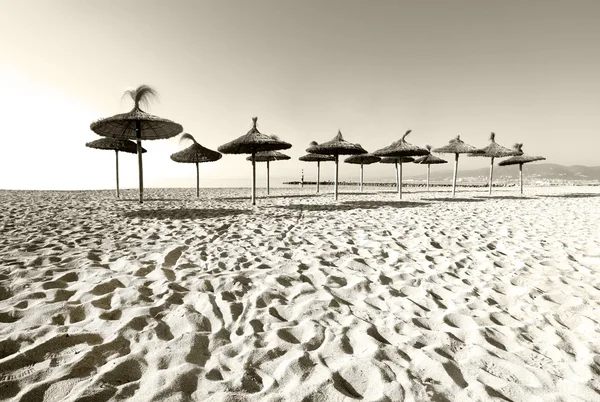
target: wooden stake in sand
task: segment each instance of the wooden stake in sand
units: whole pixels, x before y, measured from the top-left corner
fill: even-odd
[[[439,148],[433,149],[433,152],[445,154],[454,154],[455,156],[454,162],[452,192],[452,196],[455,197],[457,178],[458,166],[459,154],[468,154],[479,151],[476,147],[467,144],[462,141],[458,135],[457,137],[449,141],[449,144],[445,146]]]
[[[129,96],[134,102],[134,108],[129,112],[98,120],[90,125],[90,129],[99,135],[120,140],[135,139],[137,143],[140,203],[143,203],[143,180],[142,151],[141,140],[149,140],[164,139],[174,137],[183,131],[183,127],[175,122],[152,115],[147,113],[140,108],[141,105],[148,104],[150,100],[158,95],[154,89],[146,85],[142,85],[137,88],[125,92],[124,96]]]
[[[499,166],[508,166],[518,164],[519,166],[520,193],[523,194],[523,164],[538,161],[546,160],[546,158],[541,156],[532,156],[523,154],[521,155],[512,157],[504,160],[499,163]],[[514,148],[522,153],[522,149],[523,143],[514,144]]]
[[[379,162],[381,158],[368,153],[364,154],[354,155],[349,157],[344,160],[345,163],[356,164],[360,164],[360,182],[359,186],[360,188],[360,192],[363,192],[363,165],[367,165]]]
[[[414,145],[407,142],[405,139],[411,132],[411,130],[407,130],[403,136],[398,140],[383,148],[373,152],[373,155],[379,156],[383,158],[389,157],[392,158],[397,158],[427,155],[429,152],[425,149]],[[400,200],[402,197],[402,163],[415,160],[414,159],[404,160],[398,159],[397,162],[399,164],[397,176],[398,190],[398,196]]]
[[[277,151],[262,151],[255,154],[255,162],[266,162],[266,176],[267,194],[270,194],[270,162],[273,161],[288,160],[291,158],[289,156]],[[251,161],[253,157],[248,157],[247,160]]]
[[[300,161],[309,162],[317,162],[317,173],[316,188],[316,192],[319,193],[320,189],[320,163],[327,161],[333,161],[336,159],[332,155],[310,154],[310,153],[300,157],[299,158]],[[309,147],[318,145],[318,142],[312,141],[309,145]],[[303,179],[302,182],[303,184]]]
[[[335,165],[334,188],[334,199],[338,201],[338,185],[339,163],[339,155],[353,155],[364,154],[368,153],[358,144],[354,144],[344,140],[340,130],[338,134],[330,141],[320,144],[311,145],[306,151],[311,154],[326,155],[330,155],[334,157]]]
[[[399,199],[402,199],[402,163],[414,162],[414,158],[410,157],[382,157],[380,163],[386,164],[394,164],[396,173],[396,183],[398,194]]]
[[[197,197],[199,197],[199,163],[213,162],[222,158],[222,154],[213,150],[206,148],[199,144],[191,134],[185,133],[180,138],[180,143],[186,140],[190,140],[194,143],[187,148],[171,155],[170,157],[173,161],[181,163],[192,163],[196,165],[196,171],[197,175],[196,179]]]
[[[252,194],[251,199],[252,205],[256,205],[256,177],[255,166],[257,153],[265,151],[271,151],[282,150],[291,148],[291,144],[278,139],[277,137],[260,133],[257,128],[257,117],[252,117],[253,125],[248,133],[228,143],[222,145],[218,147],[218,151],[227,154],[251,154],[253,175],[252,182]]]
[[[97,149],[108,150],[115,150],[116,180],[116,197],[119,198],[120,196],[119,173],[119,161],[118,152],[120,151],[128,153],[137,153],[137,144],[129,140],[119,140],[111,138],[103,138],[87,143],[86,142],[86,147]],[[145,154],[146,150],[142,148],[141,152]]]
[[[427,164],[427,192],[430,188],[430,168],[432,164],[442,164],[447,163],[447,161],[431,154],[431,149],[432,149],[431,145],[426,145],[425,149],[426,148],[429,154],[418,158],[414,160],[414,163],[421,164]],[[457,161],[456,161],[455,165],[454,180],[455,181]],[[458,158],[458,155],[455,156]]]

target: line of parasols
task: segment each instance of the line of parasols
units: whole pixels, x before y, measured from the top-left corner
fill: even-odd
[[[405,138],[412,132],[408,130],[400,139],[383,148],[369,153],[359,144],[345,141],[340,130],[332,140],[319,144],[313,141],[306,150],[309,154],[299,157],[301,161],[317,163],[317,180],[316,191],[319,192],[320,176],[320,162],[335,161],[334,188],[334,198],[338,200],[339,155],[351,155],[343,162],[360,165],[360,191],[363,191],[363,166],[375,163],[389,163],[395,165],[398,197],[402,199],[402,164],[410,162],[427,165],[427,190],[429,190],[430,172],[430,165],[448,163],[431,153],[455,154],[453,176],[452,193],[455,197],[459,154],[490,158],[489,195],[492,191],[494,159],[499,158],[511,157],[500,162],[500,166],[519,164],[520,189],[523,194],[523,181],[522,168],[523,164],[546,159],[544,157],[523,155],[522,144],[515,144],[511,149],[495,143],[495,134],[491,133],[489,145],[480,149],[465,143],[458,136],[450,141],[448,145],[434,149],[429,145],[424,148],[408,143]],[[147,106],[152,98],[157,96],[157,91],[146,85],[142,85],[135,89],[126,91],[123,97],[128,96],[135,102],[131,111],[95,121],[90,126],[91,130],[104,138],[87,143],[87,147],[106,150],[114,150],[116,157],[116,196],[119,197],[118,152],[136,153],[138,157],[139,177],[139,202],[143,203],[143,173],[142,154],[147,151],[142,148],[141,141],[163,139],[174,137],[182,133],[184,129],[181,125],[170,120],[149,114],[141,109],[142,105]],[[196,178],[197,196],[199,196],[199,163],[212,162],[220,160],[223,154],[249,154],[248,160],[252,162],[252,189],[251,198],[252,204],[256,205],[256,162],[267,162],[267,195],[269,191],[269,162],[290,159],[290,157],[278,151],[291,148],[291,144],[281,140],[277,136],[262,134],[257,128],[257,118],[254,116],[252,127],[245,135],[218,147],[218,152],[201,146],[192,135],[185,133],[180,137],[180,141],[193,141],[191,146],[170,156],[173,161],[183,163],[192,163],[196,165]]]

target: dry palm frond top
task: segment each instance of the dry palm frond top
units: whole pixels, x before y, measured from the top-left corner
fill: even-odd
[[[255,154],[255,162],[267,162],[285,160],[289,160],[290,158],[289,156],[277,151],[262,151]],[[251,156],[245,158],[249,161],[253,160]]]
[[[425,149],[406,142],[405,138],[411,133],[411,130],[407,130],[400,140],[395,141],[388,146],[373,152],[373,155],[384,157],[416,156],[427,155],[429,152]]]
[[[326,155],[345,155],[364,154],[368,152],[363,149],[361,145],[348,142],[343,137],[340,130],[338,133],[332,140],[321,144],[311,145],[306,150],[308,153]]]
[[[221,159],[222,155],[218,152],[206,148],[199,144],[191,134],[184,133],[180,139],[180,142],[186,140],[192,140],[193,144],[187,148],[181,151],[175,153],[170,156],[173,161],[181,163],[199,163],[212,162]]]
[[[522,151],[515,149],[511,149],[500,145],[495,142],[495,133],[492,132],[489,139],[491,143],[487,146],[472,153],[470,156],[476,156],[496,158],[497,157],[504,157],[521,155]]]
[[[368,153],[366,154],[354,155],[349,157],[344,160],[345,163],[356,164],[367,164],[365,165],[376,163],[380,161],[382,159],[379,157]]]
[[[428,150],[429,154],[418,158],[414,160],[414,163],[421,164],[442,164],[447,163],[447,161],[431,154],[431,149],[432,149],[431,145],[426,145],[426,149]]]
[[[449,141],[449,144],[445,146],[439,148],[433,149],[433,152],[440,153],[456,154],[471,153],[475,152],[478,150],[476,147],[469,145],[465,143],[460,139],[460,134],[457,137]]]
[[[281,140],[274,136],[264,134],[259,132],[257,128],[257,117],[252,117],[253,125],[248,133],[228,143],[222,145],[218,147],[218,151],[227,154],[248,154],[257,153],[263,151],[270,151],[287,149],[291,148],[291,144]]]
[[[139,138],[143,140],[150,140],[170,138],[177,135],[183,131],[183,127],[179,124],[167,119],[152,115],[142,110],[139,105],[148,105],[151,99],[157,96],[157,92],[152,88],[146,85],[142,85],[135,89],[125,91],[124,97],[130,97],[134,102],[134,108],[129,112],[98,120],[90,125],[90,129],[99,135],[112,138],[121,139],[136,139],[139,133]],[[136,123],[139,122],[140,128],[140,132],[136,132]]]
[[[121,140],[110,138],[102,138],[100,139],[86,143],[86,147],[97,149],[106,150],[113,150],[130,153],[137,153],[137,145],[135,142],[127,140]],[[147,151],[142,147],[142,154]]]
[[[520,164],[528,163],[538,161],[546,160],[546,158],[541,156],[532,156],[523,154],[521,155],[515,156],[504,160],[499,163],[499,166],[504,166]],[[519,144],[515,144],[514,149],[520,151],[522,154],[522,149],[523,143]]]

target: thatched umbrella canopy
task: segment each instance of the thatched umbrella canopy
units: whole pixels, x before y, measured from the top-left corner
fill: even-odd
[[[520,155],[511,157],[500,162],[498,166],[506,166],[518,164],[519,166],[520,191],[523,195],[523,177],[522,172],[523,164],[538,161],[546,160],[546,158],[541,156],[533,156],[522,154]],[[523,143],[518,143],[520,144],[515,144],[514,149],[522,153],[522,149]]]
[[[199,163],[213,162],[222,158],[222,154],[204,147],[198,143],[192,135],[185,132],[180,138],[180,142],[187,140],[192,140],[193,144],[181,151],[174,153],[169,157],[174,161],[180,163],[194,163],[196,167],[197,178],[196,182],[197,186],[197,197],[199,197]]]
[[[116,166],[116,195],[118,199],[120,197],[119,182],[119,164],[118,153],[119,151],[129,153],[137,153],[137,147],[135,143],[131,141],[127,140],[119,140],[111,138],[103,138],[86,143],[86,147],[97,149],[106,150],[115,150]],[[147,151],[142,147],[142,154]]]
[[[367,165],[379,162],[382,159],[379,157],[368,153],[364,154],[354,155],[349,157],[344,160],[345,163],[354,164],[360,164],[360,191],[363,192],[363,177],[364,179],[363,170],[363,165]]]
[[[489,140],[490,140],[490,144],[484,148],[479,149],[469,155],[472,156],[489,157],[491,162],[490,164],[489,187],[489,194],[491,195],[492,191],[493,177],[493,163],[495,158],[502,157],[517,156],[522,154],[522,151],[515,148],[511,149],[500,145],[495,142],[495,133],[491,132]]]
[[[129,112],[98,120],[90,125],[91,130],[101,136],[119,139],[135,139],[137,142],[137,148],[139,172],[139,180],[140,202],[143,203],[143,176],[141,140],[153,140],[170,138],[177,135],[183,131],[183,126],[170,120],[161,118],[147,113],[140,108],[140,105],[147,105],[152,97],[156,97],[158,94],[154,89],[146,85],[142,85],[137,88],[132,90],[127,90],[124,95],[131,97],[134,102],[134,108]]]
[[[316,192],[319,193],[320,183],[320,163],[328,161],[335,161],[335,157],[331,155],[310,154],[310,153],[300,157],[299,158],[300,161],[309,162],[317,162],[317,173]],[[318,143],[314,141],[309,143],[309,147],[318,145]],[[303,180],[302,185],[303,187]]]
[[[270,192],[270,162],[273,161],[288,160],[291,158],[289,156],[277,151],[263,151],[257,153],[255,157],[255,162],[266,162],[266,170],[267,190],[267,194],[271,193]],[[252,160],[252,157],[245,158],[250,161]]]
[[[460,134],[457,137],[449,141],[449,144],[445,146],[439,148],[433,149],[433,152],[439,153],[454,154],[455,156],[453,174],[452,196],[454,197],[455,195],[457,177],[458,163],[459,155],[472,153],[477,151],[476,147],[469,145],[465,143],[460,139]]]
[[[427,164],[427,191],[429,191],[430,175],[430,168],[432,164],[443,164],[448,163],[447,161],[431,154],[431,149],[432,149],[431,145],[426,145],[426,149],[430,152],[429,154],[418,158],[414,160],[414,163],[421,164]]]
[[[257,117],[252,117],[253,127],[244,135],[228,143],[221,145],[217,150],[226,154],[251,154],[252,166],[252,197],[251,195],[252,205],[256,205],[256,164],[256,153],[263,151],[271,151],[282,150],[291,148],[291,144],[280,140],[276,137],[260,133],[257,128]]]
[[[367,151],[363,149],[361,145],[348,142],[343,137],[340,130],[338,130],[338,134],[331,140],[324,143],[309,146],[306,151],[310,153],[324,155],[333,155],[335,163],[334,188],[334,197],[337,202],[338,196],[338,186],[339,164],[339,155],[354,155],[367,153]]]
[[[407,156],[403,156],[399,157],[382,157],[379,163],[386,164],[394,164],[396,172],[396,184],[398,191],[400,191],[401,185],[402,172],[399,166],[401,167],[403,163],[409,163],[414,161],[414,158]]]
[[[395,157],[393,158],[427,155],[428,151],[425,149],[414,145],[407,142],[405,139],[411,132],[411,130],[407,130],[404,135],[400,139],[381,149],[374,151],[373,155],[384,157]],[[402,165],[403,161],[398,160],[396,165],[398,189],[398,195],[401,200],[402,197]]]

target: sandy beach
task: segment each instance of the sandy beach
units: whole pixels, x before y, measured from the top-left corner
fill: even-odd
[[[330,186],[317,196],[313,187],[272,189],[268,199],[260,188],[256,207],[249,206],[249,189],[205,189],[196,200],[195,189],[146,189],[147,202],[139,206],[136,190],[122,190],[123,200],[115,200],[113,191],[0,191],[0,399],[15,401],[377,401],[600,401],[600,187],[528,187],[523,198],[515,188],[496,189],[490,198],[484,189],[461,189],[453,200],[448,189],[430,192],[408,187],[401,202],[393,190],[369,188],[362,194],[352,187],[341,187],[340,200],[334,203]]]

